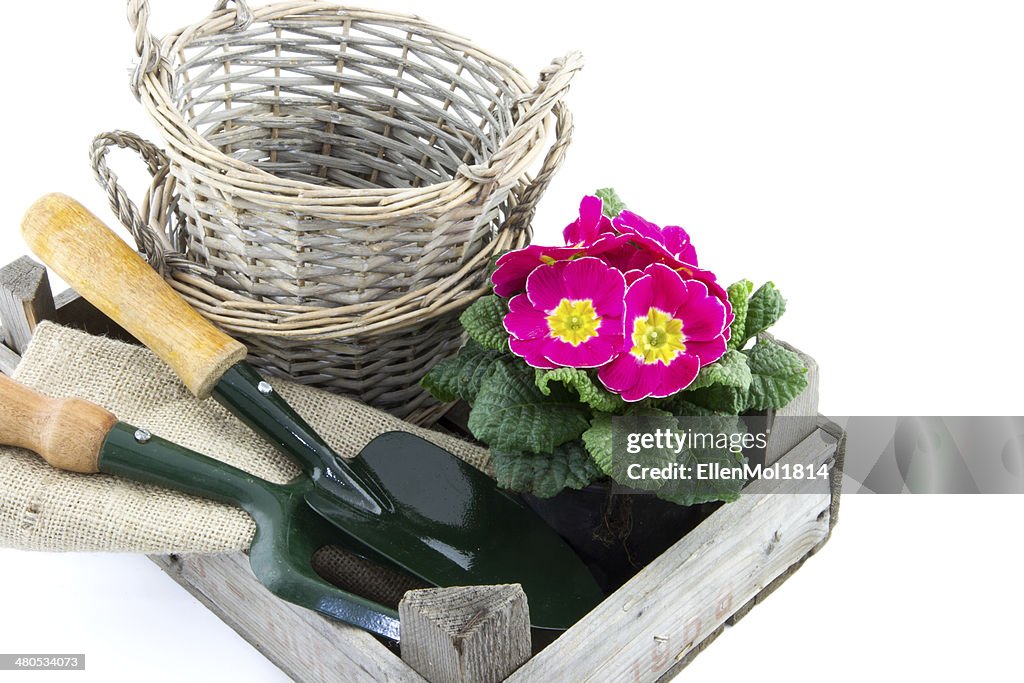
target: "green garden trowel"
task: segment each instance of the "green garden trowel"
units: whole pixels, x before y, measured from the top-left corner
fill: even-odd
[[[601,592],[583,563],[558,536],[518,500],[501,492],[490,478],[448,452],[405,432],[391,432],[375,439],[355,458],[341,458],[245,361],[245,347],[213,327],[172,290],[136,253],[82,206],[66,196],[55,194],[41,198],[28,210],[21,232],[35,253],[78,292],[162,358],[198,398],[211,395],[300,466],[312,485],[301,494],[306,504],[343,533],[340,544],[371,559],[393,565],[435,586],[521,583],[528,599],[534,628],[567,629],[602,599]]]
[[[312,570],[312,557],[320,548],[338,543],[340,531],[317,514],[305,503],[305,497],[314,486],[304,474],[286,485],[273,484],[224,463],[189,450],[117,420],[115,416],[99,406],[80,399],[51,399],[0,374],[0,444],[30,449],[56,468],[85,474],[101,472],[168,488],[241,507],[255,520],[257,530],[249,550],[250,564],[255,575],[274,595],[396,642],[400,637],[398,612],[335,587]]]

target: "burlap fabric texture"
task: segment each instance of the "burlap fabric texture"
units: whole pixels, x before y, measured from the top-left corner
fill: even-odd
[[[247,549],[256,528],[250,518],[239,509],[176,492],[102,475],[82,475],[57,471],[30,452],[0,446],[0,545],[11,548],[52,551],[114,551],[148,553],[214,553]],[[119,419],[274,482],[283,483],[300,474],[297,468],[212,400],[196,401],[166,366],[146,349],[46,323],[39,327],[14,376],[23,383],[52,397],[81,397],[110,409]],[[274,380],[274,386],[342,456],[353,456],[376,435],[389,430],[405,430],[424,437],[475,466],[486,469],[487,450],[446,435],[412,426],[387,414],[351,400],[311,388]]]

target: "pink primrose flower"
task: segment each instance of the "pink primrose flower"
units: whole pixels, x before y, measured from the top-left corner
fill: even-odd
[[[701,367],[717,360],[725,354],[730,311],[727,302],[712,293],[703,281],[683,278],[680,273],[663,264],[649,265],[637,279],[634,273],[625,297],[624,338],[622,352],[598,371],[599,378],[606,387],[620,394],[625,401],[634,402],[649,397],[664,398],[684,389],[694,380]]]
[[[539,266],[568,260],[583,253],[579,247],[575,246],[560,247],[554,246],[529,245],[524,248],[508,252],[499,257],[496,263],[496,269],[492,275],[491,280],[496,294],[506,298],[523,291],[529,275]]]
[[[677,226],[661,227],[628,210],[624,210],[613,221],[614,228],[620,233],[632,235],[636,244],[643,249],[653,252],[656,256],[666,257],[687,265],[698,266],[696,250],[690,242],[689,234],[682,228]]]
[[[512,352],[524,358],[529,365],[540,368],[563,366],[585,368],[602,366],[619,353],[623,345],[623,315],[625,303],[625,281],[622,274],[599,259],[590,256],[539,266],[530,273],[526,283],[526,292],[513,297],[509,303],[509,312],[503,319],[504,326],[511,336],[509,341]]]
[[[613,234],[614,230],[611,220],[603,214],[603,202],[599,197],[587,195],[581,200],[578,218],[563,230],[563,237],[567,245],[589,245],[598,240],[600,236],[607,234]]]

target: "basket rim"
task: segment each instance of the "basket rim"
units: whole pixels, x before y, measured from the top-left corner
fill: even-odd
[[[403,206],[408,212],[428,210],[434,205],[449,207],[460,198],[469,201],[481,184],[460,172],[450,179],[414,188],[373,188],[361,189],[322,185],[281,177],[224,153],[188,124],[174,103],[169,90],[165,66],[174,63],[174,56],[196,39],[228,31],[235,22],[235,10],[216,11],[195,23],[167,34],[160,42],[160,67],[142,76],[138,97],[168,142],[170,156],[180,163],[188,163],[190,171],[211,185],[226,185],[253,201],[267,201],[273,203],[276,196],[290,203],[301,202],[317,208],[342,205],[347,216],[360,204],[370,211],[392,208],[401,213]],[[325,14],[411,24],[495,67],[518,93],[517,102],[531,93],[531,85],[523,73],[509,62],[494,55],[464,37],[441,28],[417,16],[308,0],[292,0],[263,6],[252,10],[254,21],[264,21],[302,14]],[[514,168],[528,168],[542,149],[542,144],[530,144],[515,162]],[[544,116],[534,136],[534,143],[546,140],[552,127],[551,116]]]

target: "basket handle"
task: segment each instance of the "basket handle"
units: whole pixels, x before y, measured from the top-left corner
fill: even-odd
[[[118,181],[118,176],[109,168],[106,157],[111,147],[134,149],[142,158],[155,181],[166,176],[169,170],[169,160],[166,154],[154,144],[131,132],[118,130],[97,135],[92,142],[90,158],[96,180],[107,193],[110,206],[122,224],[129,230],[140,252],[144,255],[151,266],[161,274],[165,273],[167,255],[175,252],[167,237],[162,231],[154,230],[144,218],[142,213]]]
[[[139,60],[131,79],[131,88],[137,99],[140,97],[142,80],[146,74],[154,73],[162,66],[164,59],[161,53],[161,41],[148,30],[150,11],[149,0],[127,0],[127,17],[129,24],[135,33],[135,50]],[[231,31],[244,31],[253,23],[254,16],[246,0],[218,0],[214,7],[214,12],[225,12],[229,2],[235,2],[234,24],[226,30]]]
[[[556,117],[555,141],[546,154],[541,170],[529,183],[523,193],[519,202],[509,213],[501,228],[503,230],[529,230],[540,198],[544,194],[551,180],[563,163],[568,147],[571,142],[574,129],[572,114],[564,102],[558,102],[553,109]]]
[[[557,58],[541,72],[537,87],[520,101],[530,104],[486,164],[462,165],[459,169],[460,174],[472,181],[483,184],[500,183],[508,172],[507,165],[521,156],[521,146],[533,144],[540,129],[549,113],[557,107],[556,113],[562,114],[562,134],[571,135],[571,116],[566,129],[564,120],[568,110],[561,105],[572,79],[583,66],[583,58],[580,52],[574,51],[561,58]],[[568,143],[568,139],[557,141],[551,151],[559,150],[560,154],[553,158],[550,151],[544,162],[560,160]],[[550,181],[551,172],[545,175]]]

